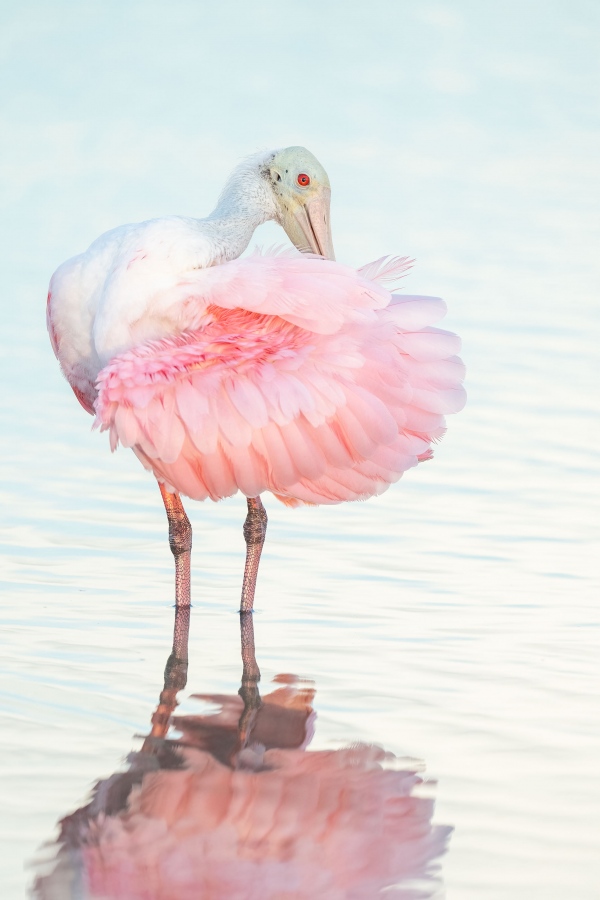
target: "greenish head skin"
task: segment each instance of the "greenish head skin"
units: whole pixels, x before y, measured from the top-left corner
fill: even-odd
[[[331,260],[335,259],[331,235],[330,214],[331,187],[326,171],[313,154],[303,147],[289,147],[274,153],[266,162],[263,174],[268,179],[274,196],[277,210],[277,219],[294,245],[302,251],[309,251]]]

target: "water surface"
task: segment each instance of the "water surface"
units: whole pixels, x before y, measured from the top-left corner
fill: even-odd
[[[443,295],[450,305],[446,325],[463,336],[469,399],[431,461],[410,472],[384,496],[365,504],[290,511],[265,497],[270,519],[257,596],[256,641],[265,692],[275,676],[285,672],[315,680],[317,725],[310,752],[374,742],[400,758],[422,760],[435,802],[433,827],[453,826],[440,874],[448,896],[460,900],[596,899],[598,891],[598,523],[598,275],[597,158],[598,12],[593,4],[504,4],[497,10],[473,3],[372,4],[363,18],[340,4],[309,6],[321,24],[314,39],[291,44],[279,4],[262,4],[263,19],[248,7],[228,3],[211,19],[183,0],[172,4],[106,4],[73,10],[69,4],[28,3],[8,15],[3,40],[4,175],[0,422],[1,456],[1,654],[2,897],[22,898],[35,875],[25,867],[64,815],[84,805],[92,785],[124,767],[156,704],[172,630],[172,563],[159,491],[129,451],[111,455],[58,373],[44,330],[45,289],[53,268],[110,226],[168,212],[207,213],[227,172],[240,156],[257,148],[304,142],[324,161],[333,182],[333,232],[339,260],[358,265],[389,251],[417,257],[406,290]],[[178,712],[196,714],[192,693],[236,695],[240,673],[237,610],[243,566],[243,499],[188,507],[194,530],[193,601],[188,680]],[[256,236],[262,244],[282,239],[274,225]]]

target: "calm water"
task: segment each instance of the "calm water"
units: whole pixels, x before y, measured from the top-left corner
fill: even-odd
[[[311,749],[337,748],[354,741],[379,744],[395,754],[424,760],[428,776],[437,780],[434,823],[454,826],[442,873],[450,897],[596,897],[597,884],[597,712],[598,626],[593,539],[597,525],[590,437],[594,389],[585,375],[596,348],[591,337],[546,328],[495,330],[491,341],[483,325],[466,333],[472,376],[469,407],[453,421],[435,460],[413,472],[381,499],[346,507],[287,511],[271,501],[269,535],[261,572],[255,621],[257,648],[265,688],[278,672],[293,672],[316,680],[317,729]],[[5,594],[2,623],[4,827],[3,877],[8,897],[23,896],[24,864],[54,832],[56,820],[82,804],[92,783],[112,775],[148,731],[170,645],[172,614],[171,562],[158,490],[130,453],[111,455],[46,362],[48,354],[40,330],[39,342],[5,344],[9,368],[39,365],[49,372],[45,386],[4,398],[2,433],[12,435],[3,479]],[[241,673],[236,611],[243,561],[243,502],[235,498],[217,506],[189,504],[194,528],[194,607],[191,627],[189,676],[180,711],[193,711],[190,693],[235,694]],[[508,369],[502,363],[507,343],[522,358]]]
[[[172,633],[172,563],[159,491],[128,450],[111,455],[56,370],[42,321],[47,281],[55,266],[113,224],[169,212],[204,214],[235,159],[256,147],[301,141],[318,153],[334,185],[333,226],[338,259],[358,265],[387,251],[414,254],[419,262],[405,283],[409,292],[438,293],[449,301],[448,327],[463,335],[469,400],[430,462],[412,471],[384,496],[363,505],[289,511],[268,498],[269,532],[260,574],[254,625],[263,696],[280,672],[314,680],[315,733],[306,755],[355,743],[378,744],[425,780],[426,795],[435,797],[433,835],[452,827],[445,855],[429,854],[435,870],[423,889],[459,900],[596,900],[600,886],[598,728],[599,643],[598,574],[598,417],[597,121],[597,10],[587,3],[507,6],[499,16],[467,2],[410,5],[377,3],[378,16],[340,21],[341,6],[324,11],[315,59],[290,46],[269,2],[265,32],[235,3],[240,19],[226,47],[211,39],[231,26],[216,13],[201,53],[192,44],[204,23],[184,0],[163,17],[160,4],[103,5],[85,15],[34,3],[8,20],[3,58],[13,81],[4,80],[6,124],[12,139],[2,153],[5,183],[0,392],[2,581],[0,774],[3,800],[0,873],[3,900],[23,898],[36,873],[28,866],[42,844],[56,837],[56,821],[84,805],[93,784],[127,768],[126,756],[140,749],[159,696]],[[193,598],[188,678],[177,713],[198,715],[196,694],[236,696],[241,674],[237,609],[243,565],[243,500],[187,505],[194,529]],[[291,61],[307,78],[291,85],[281,110],[264,121],[278,64]],[[222,54],[225,73],[201,109],[192,102]],[[331,106],[304,109],[325,83]],[[280,239],[274,226],[256,237],[265,243]]]

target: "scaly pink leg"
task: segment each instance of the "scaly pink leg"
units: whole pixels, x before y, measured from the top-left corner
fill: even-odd
[[[175,561],[175,583],[176,607],[189,607],[191,603],[190,590],[190,562],[192,543],[192,531],[190,523],[178,494],[168,492],[163,484],[158,483],[166,511],[169,525],[169,542]],[[175,634],[174,638],[176,643],[178,638],[176,618]]]
[[[240,612],[241,653],[243,665],[242,682],[238,693],[244,702],[244,707],[238,723],[238,743],[232,759],[234,766],[238,754],[245,748],[252,730],[256,716],[262,705],[258,685],[260,678],[260,671],[256,661],[252,609]]]
[[[243,666],[242,685],[254,683],[255,685],[260,679],[260,671],[256,660],[252,611],[248,611],[244,612],[240,611],[240,623],[241,653]]]
[[[243,528],[247,549],[242,591],[240,613],[252,612],[253,608],[255,590],[259,564],[267,529],[267,514],[259,496],[255,498],[247,498],[248,513]]]
[[[259,497],[247,499],[248,512],[243,528],[247,549],[241,599],[240,618],[241,651],[243,666],[242,684],[239,691],[244,703],[244,708],[238,724],[238,747],[232,760],[234,764],[238,753],[245,748],[257,712],[261,705],[258,683],[260,679],[260,671],[256,662],[253,623],[253,607],[258,568],[266,534],[267,522],[267,514]]]
[[[141,749],[142,753],[155,753],[158,746],[156,739],[163,739],[167,736],[172,715],[177,705],[177,693],[186,687],[188,664],[188,641],[190,617],[190,606],[180,606],[175,607],[174,635],[172,651],[167,661],[164,674],[164,686],[161,692],[158,705],[152,716],[152,728]]]

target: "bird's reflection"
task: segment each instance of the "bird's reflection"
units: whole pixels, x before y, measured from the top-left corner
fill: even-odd
[[[164,684],[149,733],[139,751],[129,757],[129,769],[96,784],[90,803],[61,820],[59,838],[45,864],[40,861],[32,896],[46,900],[73,898],[113,900],[364,900],[389,895],[407,900],[436,897],[440,891],[439,862],[451,829],[432,824],[433,800],[419,795],[420,778],[417,769],[379,747],[359,744],[336,750],[306,750],[314,734],[314,684],[289,675],[277,676],[275,689],[261,698],[258,686],[260,675],[255,656],[252,613],[241,613],[243,680],[238,695],[193,695],[217,708],[215,712],[174,716],[177,695],[187,681],[189,607],[176,609],[173,649],[166,666]]]

